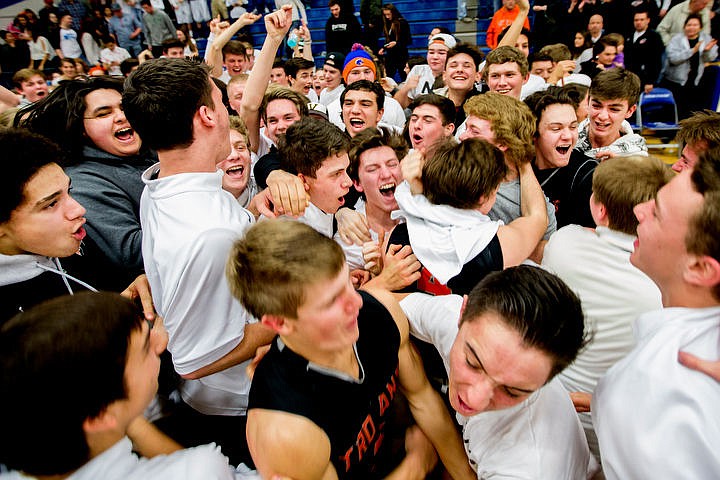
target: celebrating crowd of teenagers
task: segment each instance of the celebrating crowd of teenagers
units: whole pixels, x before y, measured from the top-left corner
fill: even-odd
[[[407,59],[408,24],[394,5],[378,8],[382,19],[362,22],[369,39],[384,29],[385,46],[353,44],[325,55],[323,69],[315,69],[310,29],[293,19],[298,5],[283,5],[265,16],[242,12],[234,23],[217,21],[202,62],[188,43],[148,40],[155,57],[123,68],[120,76],[65,77],[49,90],[40,70],[27,70],[17,93],[1,89],[5,126],[0,132],[0,150],[7,156],[0,210],[0,478],[143,479],[525,478],[540,479],[714,478],[720,476],[720,421],[715,409],[720,397],[720,114],[688,104],[678,135],[682,156],[671,168],[648,154],[646,142],[629,124],[643,92],[650,92],[683,68],[651,66],[625,43],[625,69],[618,42],[601,31],[605,4],[571,2],[566,11],[574,21],[587,14],[598,54],[580,62],[564,44],[537,45],[528,27],[529,3],[504,0],[488,55],[438,28],[429,35],[425,60]],[[685,90],[702,81],[704,64],[718,47],[702,34],[703,8],[690,1],[650,14],[644,3],[633,13],[635,31],[662,13],[657,46],[669,35],[667,59],[682,38],[690,42]],[[259,53],[236,33],[262,18],[266,33]],[[330,30],[338,32],[352,6],[331,0]],[[533,7],[537,16],[559,11],[550,3]],[[193,0],[185,23],[197,29]],[[678,7],[691,10],[678,21]]]

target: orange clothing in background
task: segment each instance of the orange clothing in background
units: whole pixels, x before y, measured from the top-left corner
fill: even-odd
[[[512,10],[502,7],[494,14],[486,34],[486,45],[494,50],[498,44],[498,37],[502,31],[512,23],[520,12],[519,7],[516,5]],[[528,19],[526,18],[524,23],[524,27],[529,30],[530,26]]]

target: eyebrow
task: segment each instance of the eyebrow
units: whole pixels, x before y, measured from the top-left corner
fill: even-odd
[[[38,206],[48,202],[63,193],[63,190],[59,190],[55,192],[54,192],[47,196],[41,199],[36,202],[35,206]],[[71,181],[68,176],[68,189],[71,185],[72,181]]]
[[[485,373],[489,378],[489,375],[486,370],[481,360],[471,345],[466,341],[465,344],[468,350],[469,350]],[[505,387],[506,389],[515,390],[523,393],[530,394],[534,393],[535,390],[529,389],[525,389],[508,385],[500,384],[491,378],[497,385]]]

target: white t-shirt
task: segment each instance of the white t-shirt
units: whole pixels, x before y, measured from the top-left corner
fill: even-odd
[[[580,297],[586,322],[586,329],[593,332],[592,340],[580,353],[574,362],[557,376],[569,392],[579,391],[592,393],[598,381],[610,367],[630,352],[634,346],[633,324],[640,314],[662,308],[660,291],[648,277],[629,262],[635,237],[600,226],[593,230],[576,225],[567,225],[552,235],[544,250],[542,266],[560,277]],[[592,426],[592,421],[589,413],[580,413],[580,418],[588,436],[588,442],[594,454],[598,454],[597,443]]]
[[[419,76],[420,79],[416,88],[408,93],[408,98],[414,99],[421,95],[433,93],[433,88],[435,77],[429,65],[424,64],[414,66],[409,73],[407,77],[415,76]]]
[[[109,67],[108,74],[114,76],[123,76],[119,63],[131,57],[128,51],[118,46],[117,45],[113,51],[107,48],[103,49],[100,54],[100,61],[105,64],[110,64],[113,62],[118,62],[118,65],[113,65]]]
[[[74,58],[78,58],[82,56],[83,52],[78,41],[78,34],[72,29],[66,29],[60,28],[60,46],[64,57]]]
[[[485,412],[471,417],[457,416],[458,422],[462,425],[464,443],[471,466],[476,470],[479,479],[532,479],[575,480],[589,478],[597,466],[588,449],[583,431],[569,396],[556,378],[519,404],[508,409]],[[457,333],[462,301],[459,295],[433,296],[414,292],[399,303],[409,320],[411,334],[422,340],[435,345],[449,374],[449,355]]]
[[[140,218],[143,231],[142,248],[145,268],[152,291],[156,311],[162,316],[169,334],[168,350],[172,353],[175,370],[181,375],[193,372],[225,356],[243,340],[245,325],[256,321],[231,294],[225,275],[225,264],[232,245],[254,221],[253,215],[239,205],[236,199],[221,186],[223,172],[184,173],[153,179],[159,168],[158,163],[144,172],[143,181],[146,186],[141,199]],[[183,400],[199,412],[210,415],[244,415],[251,381],[245,372],[248,361],[200,379],[185,381],[180,389]]]
[[[342,93],[345,89],[344,85],[340,84],[339,86],[332,90],[325,88],[321,91],[319,98],[319,103],[326,106],[326,107],[336,100],[339,102],[340,97]]]
[[[230,480],[237,478],[227,459],[215,444],[210,444],[182,450],[166,455],[159,455],[152,458],[138,458],[132,451],[132,443],[126,436],[110,448],[91,460],[79,469],[72,473],[66,480],[144,480],[148,479],[159,480],[165,479],[180,480],[192,480],[200,478],[210,480]],[[18,472],[14,471],[0,474],[0,479],[7,480],[21,480],[31,478]]]
[[[621,479],[720,479],[720,417],[717,412],[720,401],[720,384],[705,374],[684,367],[677,360],[678,350],[685,351],[705,359],[720,359],[720,307],[696,309],[675,307],[643,314],[636,323],[637,346],[622,360],[614,365],[598,383],[592,401],[593,423],[599,440],[604,472],[608,480]]]

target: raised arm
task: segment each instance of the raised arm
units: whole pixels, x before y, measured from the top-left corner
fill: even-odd
[[[223,66],[222,50],[224,47],[240,29],[256,22],[261,17],[259,15],[246,12],[230,25],[227,25],[227,22],[217,22],[213,43],[209,46],[206,58],[207,63],[212,67],[212,76],[217,78],[222,75],[222,64]]]
[[[251,150],[257,153],[259,146],[259,139],[260,117],[259,112],[261,103],[269,82],[273,62],[278,49],[282,44],[292,22],[292,7],[285,4],[282,8],[265,17],[265,24],[267,32],[260,54],[256,59],[254,66],[249,76],[242,99],[240,115],[247,127]]]
[[[538,244],[548,226],[548,218],[545,198],[529,162],[518,166],[521,195],[520,203],[522,216],[499,228],[497,234],[501,246],[503,257],[504,268],[518,265],[529,257]]]
[[[528,15],[529,9],[529,0],[517,0],[517,4],[519,8],[519,13],[509,28],[502,40],[498,44],[497,46],[514,46],[521,32]]]

